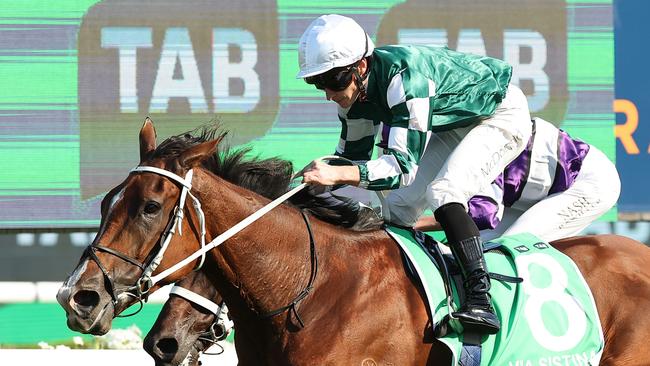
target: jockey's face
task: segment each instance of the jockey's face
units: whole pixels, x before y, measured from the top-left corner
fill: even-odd
[[[331,71],[313,78],[307,78],[308,83],[313,84],[319,89],[324,91],[327,99],[335,102],[343,108],[349,108],[356,100],[358,96],[358,88],[355,82],[356,78],[350,67],[346,67],[332,70]],[[357,66],[360,76],[365,74],[367,66],[367,61],[363,58]]]

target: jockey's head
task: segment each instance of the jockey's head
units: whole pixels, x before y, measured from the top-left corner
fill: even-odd
[[[304,32],[299,43],[299,60],[300,70],[296,77],[305,79],[309,83],[326,92],[327,98],[335,101],[345,108],[352,104],[358,97],[365,98],[365,87],[364,82],[368,74],[368,63],[374,49],[374,44],[360,25],[350,18],[333,14],[321,16],[313,21]]]

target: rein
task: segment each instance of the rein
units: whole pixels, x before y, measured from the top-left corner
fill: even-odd
[[[178,263],[149,279],[151,286],[155,284],[191,262],[195,259],[221,244],[273,209],[282,203],[302,189],[308,184],[302,183],[290,191],[279,197],[262,208],[244,219],[218,236],[205,246]],[[141,168],[149,168],[147,167],[138,167]]]
[[[121,317],[133,316],[141,310],[150,290],[154,285],[194,260],[201,257],[200,261],[195,270],[200,269],[205,260],[205,253],[221,244],[276,207],[305,187],[306,183],[301,184],[279,197],[216,237],[209,243],[205,245],[205,217],[199,201],[190,191],[193,174],[193,169],[189,170],[184,178],[164,169],[150,166],[138,166],[130,171],[134,173],[148,172],[164,176],[180,184],[182,188],[178,203],[174,210],[174,216],[170,221],[162,237],[159,251],[154,255],[148,255],[151,259],[146,266],[135,259],[112,249],[98,245],[90,245],[87,250],[89,257],[96,262],[104,276],[106,285],[112,298],[114,307],[118,305],[118,295],[113,280],[99,260],[96,254],[98,250],[114,255],[127,262],[137,266],[142,270],[142,274],[133,286],[127,288],[123,293],[136,298],[140,304],[140,308],[136,312]],[[182,235],[181,226],[184,215],[184,208],[187,195],[192,199],[194,209],[199,218],[201,229],[200,237],[201,248],[186,258],[155,276],[151,276],[162,260],[165,252],[176,230]],[[312,288],[317,270],[317,262],[312,230],[306,215],[301,211],[309,232],[311,253],[312,271],[307,287],[288,305],[270,313],[269,317],[277,315],[289,309],[296,315],[302,327],[305,326],[295,310],[295,305],[306,296]]]
[[[318,272],[318,258],[316,252],[314,236],[309,219],[304,210],[300,210],[301,214],[308,230],[310,245],[310,254],[311,270],[310,277],[307,284],[303,290],[287,305],[262,315],[261,318],[271,318],[290,310],[295,316],[302,328],[304,328],[304,323],[296,309],[296,305],[308,295],[313,288],[313,285]],[[223,339],[223,335],[225,335],[225,329],[222,328],[219,336],[214,328],[218,323],[218,319],[223,307],[206,298],[205,297],[178,285],[176,285],[171,289],[170,294],[174,294],[200,306],[214,314],[216,317],[209,331],[205,333],[199,338],[210,342],[214,344]]]

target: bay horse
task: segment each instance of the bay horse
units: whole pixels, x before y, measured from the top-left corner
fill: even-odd
[[[210,265],[201,267],[229,306],[236,330],[251,337],[236,349],[241,364],[296,365],[364,365],[383,364],[406,365],[448,365],[452,354],[431,335],[427,310],[416,283],[408,276],[398,248],[384,230],[356,232],[305,216],[294,206],[283,203],[206,255]],[[56,296],[67,313],[68,327],[79,332],[101,334],[109,329],[112,317],[137,301],[136,297],[187,276],[199,262],[198,258],[149,288],[142,286],[142,265],[158,252],[159,240],[180,210],[187,215],[178,225],[185,234],[173,237],[155,274],[190,256],[201,247],[201,219],[188,202],[175,211],[175,206],[187,188],[201,202],[205,216],[205,231],[208,239],[216,237],[268,203],[267,198],[226,181],[201,164],[215,154],[220,138],[172,149],[164,141],[157,149],[153,124],[147,119],[140,132],[140,165],[160,169],[134,172],[107,194],[102,205],[102,221],[97,236]],[[592,290],[605,336],[601,365],[648,365],[650,347],[646,346],[650,333],[650,250],[641,243],[621,236],[603,235],[565,239],[553,245],[574,260]],[[177,177],[187,176],[192,169],[191,185]],[[259,363],[247,362],[247,356]]]

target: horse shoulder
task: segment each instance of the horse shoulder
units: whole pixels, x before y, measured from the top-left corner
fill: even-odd
[[[319,245],[319,277],[322,271],[324,276],[314,296],[310,315],[317,319],[317,328],[321,336],[314,339],[330,335],[331,342],[342,341],[337,346],[356,354],[361,349],[369,349],[370,345],[383,344],[378,349],[368,353],[377,359],[397,360],[395,364],[425,364],[432,347],[431,340],[425,340],[428,316],[424,301],[420,295],[418,286],[407,276],[399,247],[385,231],[355,232],[337,228],[330,232],[331,237],[324,238],[326,242]],[[322,361],[322,365],[331,356],[324,352]]]

